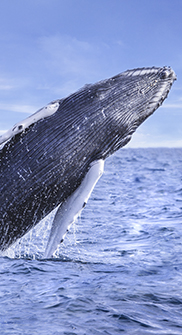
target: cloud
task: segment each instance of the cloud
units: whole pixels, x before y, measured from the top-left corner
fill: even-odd
[[[35,112],[36,111],[36,107],[35,107],[31,105],[27,105],[5,104],[1,103],[3,104],[0,104],[0,110],[4,111],[8,111],[22,113],[30,114]]]
[[[170,103],[172,104],[165,103],[165,105],[163,105],[159,108],[163,108],[178,109],[182,109],[182,103]]]
[[[166,147],[170,148],[175,147],[182,147],[182,139],[173,137],[173,139],[166,134],[158,134],[154,136],[155,135],[146,132],[146,133],[143,132],[139,130],[135,133],[133,134],[132,139],[127,145],[126,147],[131,148],[137,148],[162,147]]]
[[[13,82],[11,81],[13,80],[8,80],[6,77],[6,79],[2,77],[0,77],[0,91],[4,91],[4,90],[8,91],[6,90],[11,90],[15,88],[15,86]]]
[[[39,56],[41,55],[46,76],[52,79],[52,85],[51,89],[55,88],[55,92],[62,92],[63,96],[71,93],[87,83],[92,83],[102,79],[110,75],[109,70],[108,63],[106,60],[107,50],[108,46],[103,43],[98,44],[95,42],[90,42],[75,38],[76,37],[57,35],[52,35],[39,38],[38,42]]]
[[[0,84],[1,101],[2,103],[3,97],[3,96],[7,96],[7,94],[11,94],[11,97],[16,96],[17,96],[17,91],[19,94],[20,90],[21,92],[29,86],[30,81],[26,76],[22,77],[21,75],[17,76],[12,72],[10,71],[1,71]]]
[[[41,89],[48,88],[52,95],[63,97],[77,90],[86,84],[94,83],[98,81],[112,76],[122,71],[121,63],[122,61],[121,47],[122,41],[114,41],[109,44],[105,42],[105,38],[101,41],[97,41],[97,39],[80,39],[69,35],[53,34],[55,35],[41,36],[36,41],[36,57],[33,55],[35,65],[33,70],[38,68],[38,72],[36,84],[36,88]]]
[[[3,90],[12,90],[13,88],[13,86],[6,84],[1,84],[0,82],[0,91]]]
[[[43,37],[39,39],[39,44],[42,51],[47,62],[48,67],[54,70],[56,69],[60,75],[64,76],[69,74],[74,75],[74,74],[78,75],[84,75],[90,73],[94,69],[89,66],[93,65],[93,56],[96,52],[96,48],[88,42],[79,40],[75,38],[68,36],[53,35],[48,37]]]

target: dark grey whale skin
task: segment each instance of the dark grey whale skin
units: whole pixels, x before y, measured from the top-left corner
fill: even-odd
[[[10,139],[4,146],[0,152],[0,250],[4,250],[27,232],[77,189],[89,169],[91,162],[100,159],[104,160],[127,143],[138,126],[159,107],[167,96],[173,82],[176,78],[175,73],[169,67],[158,68],[154,67],[130,70],[92,85],[88,85],[64,99],[58,100],[59,108],[53,115],[41,119]]]

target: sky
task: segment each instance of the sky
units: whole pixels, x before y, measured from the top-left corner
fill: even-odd
[[[108,78],[126,70],[141,67],[160,66],[171,66],[177,75],[177,80],[174,84],[167,99],[157,111],[139,127],[132,140],[127,146],[132,147],[182,147],[182,0],[91,0],[0,0],[0,134],[53,100],[62,98],[77,90],[86,84],[92,83]]]

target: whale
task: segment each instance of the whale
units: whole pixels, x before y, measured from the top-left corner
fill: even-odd
[[[106,159],[129,142],[133,134],[140,125],[159,108],[167,96],[173,83],[176,79],[176,73],[169,67],[150,67],[127,70],[112,77],[93,84],[88,84],[74,93],[64,98],[53,101],[7,131],[0,136],[0,250],[4,251],[29,231],[51,212],[55,209],[55,213],[44,257],[48,258],[52,256],[68,231],[70,226],[76,219],[87,203],[92,191],[104,170],[104,163]]]

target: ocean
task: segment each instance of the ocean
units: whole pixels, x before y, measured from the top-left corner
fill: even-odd
[[[155,149],[131,149],[127,148],[121,150],[106,160],[104,173],[95,188],[88,202],[79,219],[75,222],[53,258],[44,260],[43,255],[47,241],[53,215],[51,214],[23,238],[1,255],[0,264],[0,334],[27,335],[89,335],[148,334],[167,335],[182,334],[182,149],[159,148]]]

